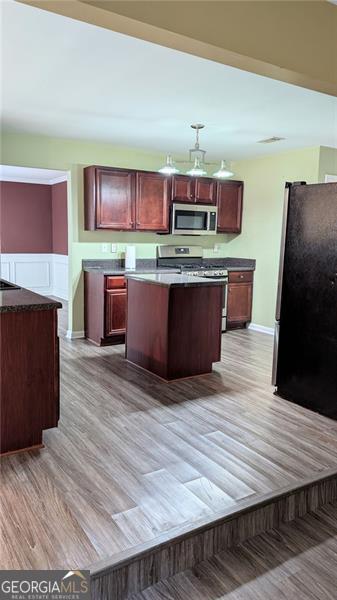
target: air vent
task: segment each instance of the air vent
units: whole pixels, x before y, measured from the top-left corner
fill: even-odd
[[[274,136],[269,138],[263,139],[258,141],[258,143],[267,144],[281,141],[285,139],[285,138]]]

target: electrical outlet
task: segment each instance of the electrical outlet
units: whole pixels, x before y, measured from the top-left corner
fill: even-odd
[[[102,253],[108,253],[109,251],[109,245],[108,243],[105,243],[101,244],[101,249]]]
[[[216,253],[220,252],[220,245],[216,244],[214,244],[214,248],[213,249],[214,253]]]
[[[111,244],[111,253],[117,253],[117,244]]]

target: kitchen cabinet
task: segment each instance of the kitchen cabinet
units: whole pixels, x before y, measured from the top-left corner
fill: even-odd
[[[84,273],[85,295],[85,335],[87,339],[100,346],[121,343],[125,342],[126,303],[127,293],[125,279],[123,275],[107,276],[100,272],[89,271]]]
[[[135,230],[169,232],[169,224],[170,178],[157,173],[105,167],[90,166],[84,169],[85,230],[105,229],[123,231],[131,231]]]
[[[230,270],[229,275],[227,305],[227,325],[228,329],[238,328],[246,327],[247,323],[251,321],[252,307],[253,283],[253,271],[238,271],[232,272]]]
[[[212,204],[212,205],[216,203],[216,180],[209,178],[197,178],[184,175],[176,175],[172,177],[172,202],[185,203]]]
[[[147,231],[162,233],[169,233],[169,211],[171,202],[197,204],[217,205],[218,211],[217,233],[240,233],[242,218],[243,182],[237,181],[220,181],[207,177],[195,177],[184,175],[165,176],[156,172],[141,171],[108,167],[90,166],[84,169],[85,230]]]
[[[105,291],[105,336],[107,337],[116,335],[125,334],[126,310],[126,289],[114,289]]]
[[[6,301],[11,302],[11,292],[0,292],[1,299],[0,322],[0,370],[1,374],[0,389],[0,411],[1,415],[0,432],[0,454],[3,454],[43,447],[43,431],[58,426],[60,401],[59,393],[59,341],[57,333],[57,311],[62,305],[49,299],[43,299],[36,294],[22,288],[14,291],[12,296],[17,295],[15,299],[18,303],[16,310],[6,309]]]
[[[243,200],[243,182],[237,181],[230,181],[220,182],[217,183],[217,193],[216,193],[218,213],[218,218],[217,231],[220,233],[241,233]]]
[[[92,166],[84,169],[84,188],[85,210],[85,228],[90,230],[99,229],[124,230],[131,230],[135,229],[134,208],[135,184],[135,172],[126,170],[97,167]]]
[[[136,229],[146,231],[154,231],[169,232],[169,204],[170,182],[169,178],[158,173],[146,172],[137,172],[136,177]]]

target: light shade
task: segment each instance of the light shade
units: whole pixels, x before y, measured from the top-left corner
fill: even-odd
[[[207,171],[206,171],[201,167],[200,163],[200,159],[197,157],[196,156],[193,168],[186,172],[187,175],[194,176],[202,176],[207,175]]]
[[[220,169],[212,175],[217,178],[222,179],[228,178],[234,175],[235,174],[231,171],[227,165],[225,160],[222,160],[221,163]]]
[[[179,171],[175,166],[171,155],[167,155],[166,159],[166,163],[160,170],[159,168],[159,172],[163,174],[170,175],[174,174],[179,173]]]

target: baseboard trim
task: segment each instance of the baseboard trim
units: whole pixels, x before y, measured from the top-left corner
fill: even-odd
[[[79,331],[67,330],[66,334],[66,338],[72,340],[85,338],[85,332],[83,331]]]
[[[261,325],[253,323],[250,323],[249,328],[251,330],[263,333],[270,335],[274,335],[274,328],[268,327]]]

